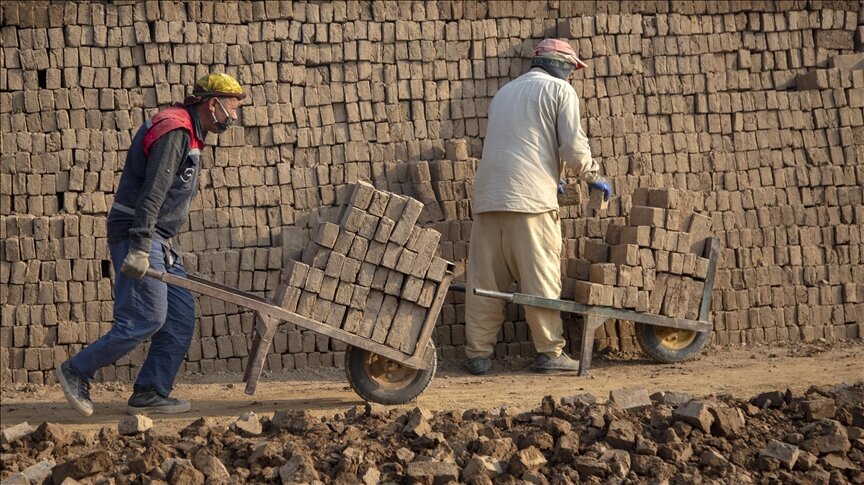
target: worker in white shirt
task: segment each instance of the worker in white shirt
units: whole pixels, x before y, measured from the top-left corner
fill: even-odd
[[[547,39],[540,42],[532,52],[530,71],[505,85],[494,97],[489,108],[488,128],[478,169],[472,209],[474,217],[470,242],[467,275],[466,325],[466,369],[474,375],[488,372],[498,333],[503,323],[504,301],[473,295],[474,288],[507,292],[513,281],[517,282],[521,293],[557,299],[561,296],[560,256],[562,247],[562,236],[558,212],[557,191],[566,166],[591,188],[602,191],[607,200],[612,194],[611,184],[598,174],[600,166],[592,157],[587,138],[580,124],[580,106],[575,90],[569,82],[573,72],[586,66],[566,40]],[[579,364],[564,353],[563,323],[559,311],[526,306],[525,315],[537,354],[534,370],[551,373],[578,371]]]

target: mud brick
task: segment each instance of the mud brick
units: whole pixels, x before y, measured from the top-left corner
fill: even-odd
[[[385,286],[390,272],[390,270],[383,266],[378,266],[375,271],[372,282],[371,287],[372,288],[379,291],[384,291]]]
[[[650,226],[654,227],[665,228],[666,218],[666,209],[642,206],[635,206],[631,207],[629,223],[630,226]]]
[[[395,315],[400,301],[394,296],[390,295],[386,295],[383,301],[380,309],[377,315],[374,325],[374,329],[371,336],[372,340],[378,343],[384,343],[386,339]]]
[[[381,264],[387,246],[380,242],[376,241],[372,241],[369,243],[369,247],[366,254],[365,261],[376,266]]]
[[[376,190],[373,194],[367,211],[370,214],[379,217],[384,217],[385,212],[391,195],[386,192]]]
[[[654,289],[656,282],[656,276],[657,274],[655,269],[651,269],[643,268],[641,272],[641,284],[639,287],[643,288],[646,290],[650,291]]]
[[[320,291],[325,275],[323,270],[316,268],[310,268],[308,272],[307,277],[303,286],[305,290],[313,293],[317,293]]]
[[[624,296],[622,306],[629,309],[635,309],[638,305],[638,298],[639,290],[635,287],[632,286],[624,288]]]
[[[437,257],[433,257],[426,274],[426,278],[434,282],[439,283],[443,280],[447,270],[448,263],[445,259],[435,256]]]
[[[649,312],[650,308],[650,291],[639,290],[637,297],[637,306],[635,307],[636,311],[641,312]]]
[[[641,268],[625,265],[618,265],[617,268],[617,281],[609,284],[615,284],[620,287],[637,286],[632,284],[633,280],[633,273],[641,273]]]
[[[342,327],[342,329],[350,333],[355,334],[359,332],[364,313],[361,309],[349,308],[347,311]]]
[[[297,288],[303,288],[310,268],[309,266],[301,262],[291,261],[285,271],[284,269],[285,276],[284,280],[289,286]]]
[[[650,293],[649,308],[649,313],[655,314],[659,314],[663,304],[667,289],[667,281],[670,276],[666,273],[659,273],[656,277],[654,288]]]
[[[650,249],[644,248],[639,250],[639,257],[640,263],[643,268],[648,268],[652,269],[655,268],[654,259],[654,252]]]
[[[353,233],[357,233],[360,229],[367,214],[364,210],[353,206],[347,206],[344,212],[340,224],[346,231]]]
[[[395,296],[400,296],[402,284],[404,280],[404,276],[402,273],[395,271],[389,271],[388,273],[386,282],[384,288],[384,293]]]
[[[318,229],[314,241],[321,246],[332,249],[339,234],[340,226],[327,222],[325,222],[318,225]]]
[[[668,251],[655,251],[654,253],[655,269],[660,272],[669,272],[670,262],[670,256]]]
[[[588,203],[587,208],[594,211],[599,211],[608,209],[609,204],[609,200],[605,198],[605,194],[599,190],[594,189],[589,191],[589,199]]]
[[[682,254],[684,259],[682,274],[690,276],[695,276],[696,262],[698,258],[695,254],[689,253],[679,253],[677,254]]]
[[[688,279],[688,285],[689,299],[685,309],[684,318],[694,320],[698,319],[702,299],[704,290],[704,282]]]
[[[350,283],[354,283],[356,281],[357,275],[360,269],[361,261],[353,258],[348,257],[344,260],[339,277],[340,280]]]
[[[696,256],[696,259],[693,274],[696,278],[703,279],[707,278],[708,268],[710,261],[709,259]]]
[[[340,233],[331,251],[342,254],[348,254],[353,243],[354,238],[356,237],[355,234],[342,230]]]
[[[423,284],[423,288],[417,302],[421,307],[427,308],[431,307],[434,301],[435,295],[437,291],[437,286],[434,282],[426,280]]]
[[[423,284],[424,280],[411,276],[407,276],[404,283],[400,297],[401,299],[408,300],[412,302],[417,302],[423,289]]]
[[[686,307],[689,300],[689,292],[685,281],[682,277],[669,276],[666,282],[666,290],[663,303],[661,308],[660,313],[667,316],[675,318],[683,318],[686,311]]]
[[[684,254],[676,252],[669,252],[669,272],[676,275],[680,275],[683,274],[684,266]]]
[[[315,300],[315,303],[312,312],[311,319],[325,324],[328,317],[332,303],[329,299],[320,298],[320,297]]]
[[[690,251],[700,256],[704,256],[705,238],[710,235],[712,221],[710,217],[697,213],[693,213],[690,218],[687,231],[691,236],[691,247]]]
[[[358,235],[354,239],[351,246],[350,250],[348,252],[348,256],[361,261],[365,260],[366,254],[368,250],[369,240],[365,238]]]
[[[376,232],[379,221],[379,217],[372,215],[368,213],[364,215],[362,223],[357,233],[359,237],[362,237],[367,239],[372,239]]]
[[[367,262],[363,262],[357,275],[356,282],[357,285],[365,287],[371,287],[373,277],[375,272],[376,266],[372,264]]]
[[[567,259],[567,264],[566,273],[569,278],[574,278],[585,281],[590,280],[590,268],[593,263],[586,259],[576,258]]]
[[[408,202],[409,198],[401,195],[391,193],[389,199],[384,215],[391,220],[396,221],[400,220],[403,212]]]
[[[617,308],[623,308],[623,305],[625,293],[624,288],[613,287],[611,288],[612,294],[612,307]]]
[[[334,303],[330,305],[329,312],[324,323],[331,327],[338,328],[342,328],[342,322],[345,316],[346,310],[347,312],[347,307],[340,304]]]
[[[367,287],[358,286],[354,286],[349,305],[352,308],[360,309],[361,310],[365,308],[370,289]]]
[[[303,291],[299,297],[296,312],[301,315],[307,317],[311,317],[315,302],[317,298],[316,294],[307,291]]]
[[[338,278],[331,277],[325,276],[322,282],[321,288],[318,294],[319,298],[331,301],[334,299],[336,291],[338,287],[339,282]]]
[[[646,205],[653,207],[669,209],[691,210],[695,203],[695,194],[691,192],[672,188],[660,188],[656,189],[649,189],[648,194],[648,202]]]
[[[634,189],[631,197],[631,201],[633,206],[649,206],[649,196],[650,188],[642,187]]]
[[[464,139],[456,139],[454,140],[449,140],[445,142],[445,155],[446,159],[460,161],[468,160],[468,141]]]
[[[438,248],[438,245],[441,238],[441,234],[433,229],[423,229],[421,232],[415,245],[417,256],[411,269],[410,274],[418,278],[423,278],[426,274]]]
[[[575,300],[581,303],[591,305],[612,306],[613,302],[613,287],[584,281],[576,281],[576,289]]]
[[[639,264],[639,246],[632,244],[620,244],[622,245],[611,246],[610,250],[609,259],[610,263],[635,266]]]
[[[378,291],[370,291],[367,301],[367,305],[363,313],[363,317],[358,328],[357,334],[367,338],[371,337],[374,330],[376,321],[386,295]]]
[[[591,265],[590,270],[590,276],[589,278],[590,282],[605,285],[616,285],[618,272],[616,264],[610,263],[596,263]]]
[[[418,240],[421,232],[424,230],[420,225],[415,225],[412,229],[410,234],[403,246],[404,247],[413,251],[416,246]]]
[[[365,211],[369,208],[371,200],[376,192],[374,186],[364,181],[359,181],[354,186],[349,200],[348,205]]]
[[[435,160],[429,161],[429,168],[432,180],[437,182],[453,180],[454,176],[453,161],[448,159],[443,160]],[[443,200],[449,200],[448,198]]]
[[[408,241],[414,228],[423,206],[419,201],[409,198],[404,210],[402,216],[397,222],[390,236],[390,241],[400,245],[405,245]]]
[[[404,249],[401,245],[395,243],[389,242],[384,250],[384,255],[381,259],[381,265],[388,269],[395,269],[398,262],[399,264],[399,257]]]
[[[335,294],[333,300],[336,303],[344,305],[350,305],[354,290],[355,285],[343,281],[339,283]]]
[[[666,244],[667,232],[664,228],[654,227],[651,230],[650,241],[649,248],[656,250],[663,250]]]
[[[409,162],[408,167],[411,180],[413,184],[418,185],[425,183],[430,183],[432,180],[428,163],[425,161],[416,161],[414,162]]]
[[[324,270],[325,275],[330,277],[337,278],[341,275],[342,267],[346,259],[346,255],[339,253],[331,252],[330,256],[327,262],[327,264]]]
[[[619,241],[613,244],[635,244],[641,247],[649,247],[651,239],[651,228],[648,226],[625,226],[620,228],[620,235],[618,240]],[[611,245],[613,243],[607,240]],[[611,224],[609,228],[613,227]]]
[[[417,255],[416,253],[408,249],[403,249],[400,255],[397,263],[394,269],[404,274],[410,274],[412,268]]]
[[[691,235],[686,232],[676,232],[676,247],[670,250],[676,251],[682,253],[686,253],[690,252],[691,242]]]
[[[612,245],[621,244],[621,233],[624,228],[615,224],[609,224],[605,235],[604,240],[607,244]]]
[[[325,268],[328,262],[331,251],[329,249],[321,247],[314,243],[310,243],[304,251],[302,257],[302,262],[311,267],[321,269]]]
[[[843,283],[843,303],[859,303],[858,292],[858,285],[855,283]],[[707,268],[706,271],[707,274]],[[864,317],[864,315],[861,316]]]
[[[292,287],[288,287],[281,301],[276,301],[275,303],[285,309],[292,312],[296,311],[300,296],[303,292],[298,288]]]
[[[609,262],[609,250],[610,246],[606,243],[589,240],[584,242],[583,258],[594,263],[603,262]]]
[[[688,214],[676,209],[667,209],[666,214],[665,229],[672,231],[684,231],[688,222]]]
[[[381,217],[377,225],[376,231],[372,238],[376,241],[383,243],[387,243],[388,242],[396,223],[392,220],[386,217]]]

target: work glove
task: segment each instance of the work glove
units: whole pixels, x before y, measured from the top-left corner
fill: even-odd
[[[604,200],[609,200],[613,193],[611,185],[608,180],[603,177],[598,177],[593,181],[588,183],[589,190],[592,189],[601,191],[604,195]]]
[[[564,194],[565,192],[566,180],[564,179],[560,179],[558,184],[557,191],[558,194]]]
[[[139,249],[131,249],[128,253],[121,266],[121,272],[131,278],[140,279],[144,277],[149,266],[149,253]]]

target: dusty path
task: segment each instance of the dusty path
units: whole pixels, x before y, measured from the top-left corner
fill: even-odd
[[[817,343],[782,347],[770,346],[716,350],[707,350],[697,360],[675,365],[658,365],[638,356],[617,356],[596,359],[591,378],[572,376],[542,376],[523,370],[529,362],[496,363],[491,375],[482,377],[469,376],[454,363],[445,363],[427,391],[418,400],[419,405],[435,410],[498,407],[504,404],[533,409],[544,395],[564,396],[587,392],[605,400],[610,390],[631,386],[642,386],[650,391],[673,390],[688,392],[694,395],[725,394],[746,398],[763,391],[789,388],[800,392],[812,385],[830,385],[864,380],[864,343],[858,341],[829,345]],[[333,414],[363,403],[349,388],[340,369],[316,369],[273,374],[262,377],[255,396],[245,395],[239,374],[184,378],[175,391],[176,396],[193,400],[193,408],[190,413],[169,418],[156,417],[161,426],[182,427],[200,416],[211,416],[226,422],[247,411],[263,414],[271,413],[278,409],[305,409],[322,414]],[[2,389],[0,423],[4,427],[24,421],[37,425],[43,421],[72,424],[87,428],[114,424],[123,414],[131,385],[120,383],[96,384],[92,393],[97,412],[89,418],[84,418],[68,408],[58,386],[8,386]]]

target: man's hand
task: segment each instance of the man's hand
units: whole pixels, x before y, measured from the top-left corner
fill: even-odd
[[[589,190],[592,189],[601,191],[604,195],[604,200],[609,200],[613,193],[611,183],[603,177],[598,177],[592,182],[588,183]]]
[[[130,278],[139,279],[143,278],[149,266],[149,253],[139,249],[131,249],[128,253],[121,267],[121,272],[130,277]]]

